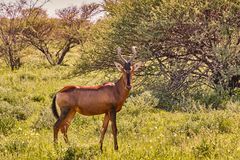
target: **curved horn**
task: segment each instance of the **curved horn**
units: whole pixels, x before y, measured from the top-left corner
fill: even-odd
[[[128,62],[122,57],[121,52],[121,48],[119,46],[117,49],[117,53],[121,61],[125,63]]]
[[[136,48],[138,48],[136,46],[132,46],[132,51],[133,55],[128,62],[131,62],[136,58],[137,54]]]

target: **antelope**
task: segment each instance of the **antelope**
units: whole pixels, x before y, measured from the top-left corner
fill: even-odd
[[[103,123],[100,134],[100,149],[102,152],[103,141],[110,119],[111,123],[112,131],[114,143],[114,150],[118,150],[117,135],[116,116],[117,112],[121,110],[124,103],[127,98],[132,87],[131,83],[132,77],[135,71],[139,69],[143,62],[140,62],[133,64],[133,61],[136,57],[137,52],[135,46],[132,47],[133,56],[128,60],[124,59],[121,53],[121,48],[117,48],[117,53],[120,59],[123,63],[123,65],[119,63],[115,62],[114,63],[117,68],[122,74],[119,80],[115,83],[107,82],[102,85],[94,86],[66,86],[55,94],[53,98],[52,105],[52,110],[53,114],[57,119],[56,123],[55,123],[53,128],[54,136],[54,142],[57,143],[59,129],[63,133],[63,137],[66,143],[70,143],[69,142],[67,134],[68,128],[75,115],[76,112],[88,116],[104,114],[104,118]],[[61,112],[59,117],[56,106],[58,106]]]

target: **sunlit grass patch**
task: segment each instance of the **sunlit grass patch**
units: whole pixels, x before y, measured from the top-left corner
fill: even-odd
[[[113,79],[119,76],[117,75],[106,77],[107,73],[101,72],[93,72],[73,77],[69,76],[71,69],[63,66],[50,68],[42,66],[29,68],[26,66],[12,73],[5,70],[0,70],[1,75],[0,80],[0,139],[0,159],[31,159],[36,156],[39,159],[145,159],[240,159],[240,140],[239,135],[240,129],[240,110],[239,103],[234,101],[226,103],[226,110],[198,109],[191,112],[169,112],[156,108],[160,99],[155,97],[151,91],[132,92],[126,102],[117,116],[119,151],[114,151],[112,132],[110,122],[105,138],[103,146],[103,153],[100,152],[99,147],[100,130],[102,125],[103,115],[100,115],[88,117],[77,114],[68,130],[68,136],[70,141],[69,145],[64,142],[62,134],[59,132],[59,143],[57,147],[53,145],[53,125],[56,120],[53,116],[50,108],[54,94],[65,85],[96,85]],[[199,108],[204,107],[199,104]]]

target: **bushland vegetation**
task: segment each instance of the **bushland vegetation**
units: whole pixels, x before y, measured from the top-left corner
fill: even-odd
[[[190,0],[186,1],[174,0],[105,0],[100,4],[88,4],[80,6],[71,6],[56,11],[57,17],[49,17],[43,7],[48,1],[19,0],[21,1],[0,2],[0,159],[166,159],[240,159],[239,137],[240,115],[240,89],[240,2],[236,0]],[[55,121],[50,109],[51,100],[55,93],[65,85],[96,85],[115,80],[120,76],[114,67],[113,61],[119,61],[116,52],[116,47],[121,47],[124,56],[131,56],[131,46],[137,46],[137,60],[144,62],[144,66],[135,74],[132,91],[117,118],[119,134],[119,151],[114,153],[110,127],[105,139],[103,153],[100,152],[98,144],[103,116],[85,117],[77,114],[69,130],[70,145],[66,145],[62,138],[58,147],[54,149],[52,127]],[[95,20],[94,16],[99,13],[105,16]]]

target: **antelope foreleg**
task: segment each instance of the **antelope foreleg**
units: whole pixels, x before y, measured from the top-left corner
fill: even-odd
[[[107,112],[104,117],[103,124],[101,129],[100,144],[100,149],[102,152],[102,147],[105,134],[106,133],[109,121],[109,116]]]
[[[116,119],[116,112],[115,108],[112,108],[111,112],[110,110],[110,117],[112,124],[112,130],[114,141],[114,149],[117,150],[118,150],[117,136],[117,132]]]

